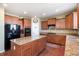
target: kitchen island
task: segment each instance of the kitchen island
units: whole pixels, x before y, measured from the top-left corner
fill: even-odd
[[[34,39],[33,39],[29,36],[30,37],[25,37],[12,40],[11,41],[11,50],[12,50],[14,55],[17,56],[36,56],[37,55],[46,48],[46,36],[42,35],[40,35],[40,36]]]

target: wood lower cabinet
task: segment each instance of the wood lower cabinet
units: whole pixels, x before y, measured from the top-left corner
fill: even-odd
[[[34,56],[38,55],[42,50],[46,48],[46,39],[44,38],[40,38],[42,39],[37,40],[32,43],[32,52],[33,50],[32,55]]]
[[[29,42],[29,44],[18,45],[13,42],[11,42],[11,49],[13,53],[13,55],[18,56],[31,56],[32,54],[32,48],[31,50],[32,46]]]
[[[11,49],[13,53],[13,55],[18,56],[35,56],[39,54],[42,50],[46,48],[46,38],[40,38],[42,39],[38,39],[34,41],[21,45],[18,45],[13,42],[11,42]]]
[[[65,24],[67,30],[68,29],[73,29],[73,14],[72,13],[66,16],[66,24],[65,22],[66,26]]]
[[[48,39],[47,37],[47,42],[53,43],[61,45],[65,45],[66,40],[66,36],[61,35],[57,35],[49,34],[47,35]]]
[[[25,49],[22,50],[22,55],[25,56],[31,56],[32,54],[32,50],[30,46],[29,48]]]
[[[38,54],[38,41],[34,41],[33,43],[32,41],[32,55],[35,56]]]

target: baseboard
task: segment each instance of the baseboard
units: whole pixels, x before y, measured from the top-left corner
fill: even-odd
[[[6,52],[5,51],[5,50],[1,50],[0,53]]]

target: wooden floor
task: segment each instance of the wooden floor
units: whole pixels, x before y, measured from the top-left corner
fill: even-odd
[[[51,45],[47,45],[46,50],[45,49],[42,53],[41,52],[39,56],[64,56],[64,53],[65,47],[63,46],[53,44]]]
[[[56,45],[57,44],[52,44],[48,43],[46,49],[39,54],[39,56],[64,56],[64,52],[65,48],[64,46]],[[8,51],[4,53],[1,53],[0,56],[13,56],[13,54],[11,50]]]

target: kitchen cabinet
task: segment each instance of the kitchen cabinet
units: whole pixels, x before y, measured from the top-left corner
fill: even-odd
[[[55,25],[56,23],[56,19],[54,18],[50,18],[52,19],[48,19],[48,25]]]
[[[77,23],[78,26],[78,30],[79,28],[79,2],[77,5],[77,21],[78,25]]]
[[[41,21],[41,28],[44,29],[48,29],[48,21]]]
[[[31,28],[31,20],[27,18],[24,18],[24,28]]]
[[[65,45],[66,37],[67,36],[62,35],[58,35],[48,34],[47,37],[47,42],[57,44],[61,45]]]
[[[5,16],[5,24],[15,24],[20,25],[20,29],[23,29],[22,23],[21,19],[20,21],[18,17],[17,17],[6,15]]]
[[[38,54],[38,48],[37,44],[38,46],[38,41],[34,41],[33,43],[32,41],[32,55],[35,56]]]
[[[65,24],[67,30],[68,29],[73,29],[73,14],[72,13],[66,16],[66,24],[65,22],[66,26]]]
[[[78,23],[77,12],[75,10],[74,12],[66,16],[66,29],[78,29]]]
[[[13,53],[13,55],[18,56],[33,56],[40,55],[38,54],[46,48],[46,37],[43,38],[41,38],[33,41],[25,44],[19,45],[13,42],[11,42],[11,49]]]
[[[37,40],[32,43],[32,55],[34,55],[34,56],[39,54],[40,52],[46,48],[46,38],[42,38],[38,40]]]
[[[20,55],[27,56],[31,56],[32,54],[32,49],[30,48],[32,48],[31,44],[26,45],[28,46],[25,45],[22,49],[21,53],[23,53]]]
[[[13,55],[18,56],[31,56],[32,54],[32,48],[31,50],[32,46],[29,42],[29,44],[25,44],[21,45],[21,46],[16,44],[13,42],[11,42],[11,49],[13,53]]]
[[[56,28],[59,29],[65,29],[65,19],[64,18],[62,19],[57,19],[56,22]]]

